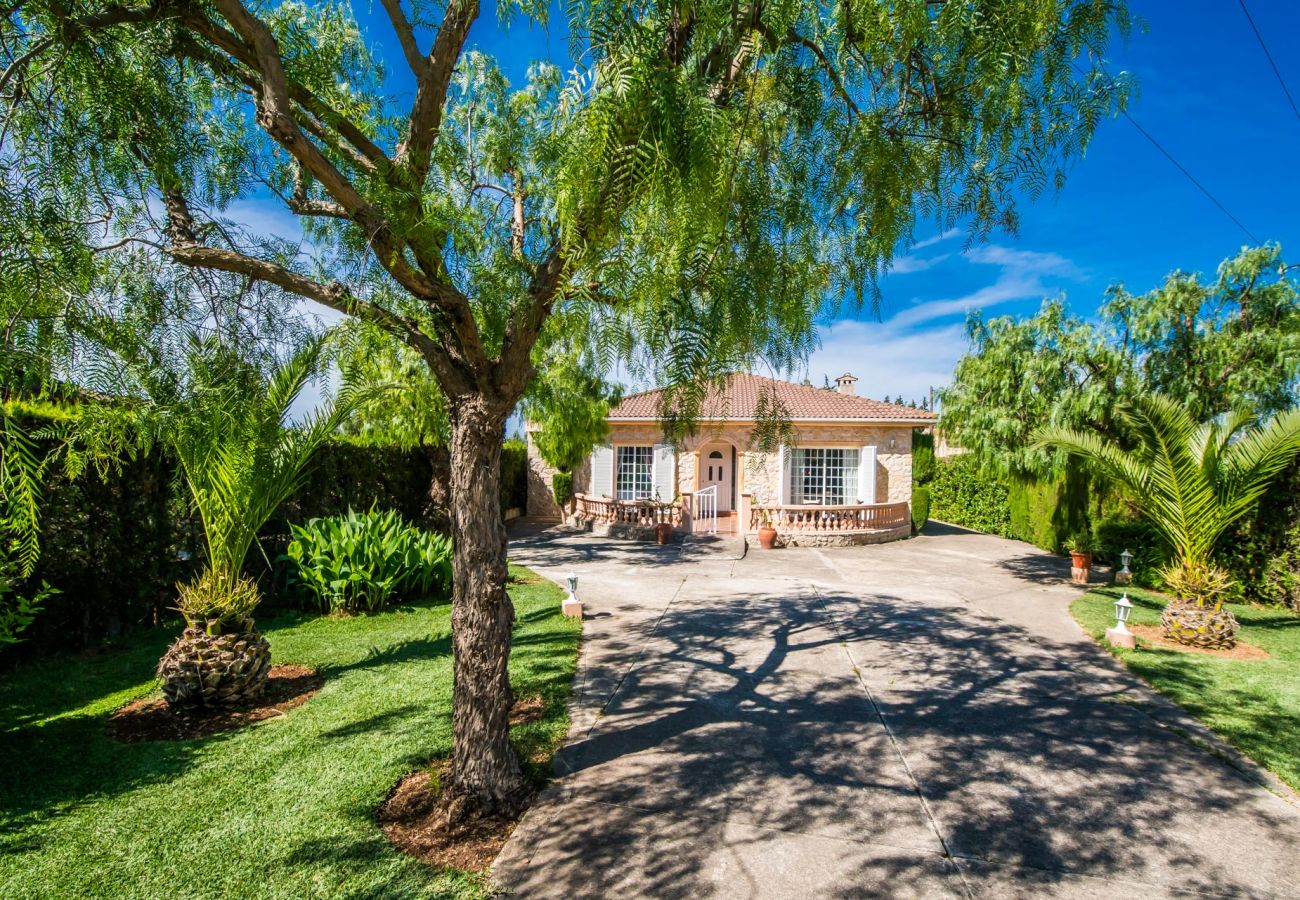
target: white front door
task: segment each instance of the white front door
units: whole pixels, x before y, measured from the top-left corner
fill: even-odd
[[[699,489],[703,490],[712,486],[717,486],[717,509],[719,513],[731,511],[732,479],[732,456],[730,446],[706,446],[700,450],[699,475]]]

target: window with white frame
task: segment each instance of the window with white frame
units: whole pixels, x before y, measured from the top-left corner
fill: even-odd
[[[791,503],[805,505],[848,505],[857,499],[860,450],[856,448],[808,448],[794,448],[791,459]]]
[[[638,500],[651,498],[653,493],[652,471],[653,467],[653,446],[618,446],[617,450],[615,476],[616,498],[620,500]]]

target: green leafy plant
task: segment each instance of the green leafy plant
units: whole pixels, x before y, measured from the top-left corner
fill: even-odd
[[[1208,571],[1214,546],[1229,526],[1252,510],[1271,482],[1300,454],[1300,408],[1280,413],[1263,426],[1255,426],[1253,415],[1237,411],[1198,425],[1187,408],[1162,395],[1142,395],[1121,407],[1120,412],[1136,445],[1132,450],[1091,433],[1059,428],[1043,428],[1034,433],[1037,446],[1063,449],[1088,461],[1104,475],[1130,489],[1134,502],[1173,551],[1174,565],[1165,575]],[[1221,623],[1210,622],[1202,613],[1186,613],[1200,624],[1194,626],[1213,637],[1214,646],[1230,645],[1235,639],[1223,605],[1224,593],[1216,590],[1195,597],[1187,596],[1196,584],[1210,585],[1214,578],[1184,577],[1177,591],[1181,605],[1223,614]],[[1166,633],[1181,640],[1187,629],[1173,626],[1181,612],[1172,605],[1166,614]]]
[[[395,511],[359,513],[350,510],[345,516],[312,519],[305,524],[291,526],[293,537],[283,558],[290,564],[289,582],[307,591],[326,612],[374,612],[396,599],[448,595],[451,587],[452,540],[407,524]]]
[[[255,582],[244,576],[237,577],[232,581],[224,571],[207,568],[195,580],[177,585],[178,595],[177,609],[190,627],[197,628],[211,635],[251,630],[252,615],[260,600],[260,592]]]
[[[1008,535],[1010,527],[1010,516],[1007,489],[997,476],[983,468],[974,454],[960,454],[939,461],[929,487],[931,498],[931,518],[991,534]]]
[[[21,579],[19,566],[15,560],[0,558],[0,647],[17,643],[22,632],[30,626],[45,601],[58,591],[45,584],[33,594],[20,593],[16,585]]]
[[[1097,551],[1098,547],[1097,541],[1091,531],[1087,529],[1082,529],[1073,533],[1065,542],[1065,549],[1072,553],[1091,555]]]

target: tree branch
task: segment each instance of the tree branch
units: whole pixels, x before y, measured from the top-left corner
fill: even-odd
[[[442,23],[426,63],[426,71],[418,80],[415,100],[411,110],[407,136],[399,146],[396,155],[396,164],[407,173],[409,185],[419,189],[427,177],[431,151],[440,129],[447,93],[456,63],[461,54],[471,26],[479,14],[479,0],[450,0]]]
[[[398,39],[409,66],[418,79],[424,77],[428,71],[429,63],[421,54],[418,48],[411,25],[402,10],[400,4],[400,0],[381,0]]]

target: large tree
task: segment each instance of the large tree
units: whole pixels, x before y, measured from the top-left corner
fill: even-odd
[[[1245,249],[1222,262],[1212,282],[1195,273],[1175,271],[1160,286],[1142,295],[1132,295],[1121,285],[1110,288],[1094,322],[1072,314],[1062,300],[1047,300],[1036,315],[1023,318],[1004,316],[986,320],[976,312],[966,324],[972,348],[956,365],[953,384],[941,392],[944,429],[951,439],[978,454],[989,467],[1010,474],[1038,474],[1060,459],[1029,437],[1041,425],[1085,430],[1106,438],[1122,438],[1117,406],[1151,391],[1178,398],[1194,420],[1201,421],[1230,410],[1246,410],[1266,416],[1295,405],[1300,397],[1300,285],[1277,244]]]
[[[498,464],[504,423],[534,377],[538,344],[560,331],[587,345],[596,361],[614,360],[672,383],[691,383],[758,359],[787,369],[810,349],[824,301],[873,299],[875,278],[923,217],[946,226],[962,219],[976,236],[1017,224],[1016,197],[1059,184],[1097,125],[1124,97],[1124,85],[1104,73],[1097,55],[1129,21],[1121,0],[919,0],[587,2],[567,5],[574,71],[536,64],[524,85],[512,86],[490,59],[467,48],[479,1],[380,0],[410,73],[394,82],[345,5],[322,0],[15,0],[4,9],[3,176],[64,193],[74,221],[101,222],[100,247],[144,247],[182,267],[227,272],[301,296],[384,327],[418,352],[448,400],[455,546],[453,759],[448,785],[482,808],[513,805],[523,780],[508,734],[511,605],[505,589],[506,541],[498,504]],[[275,200],[303,223],[311,251],[255,234],[231,203],[247,197]],[[546,4],[501,5],[501,15],[546,19]]]

